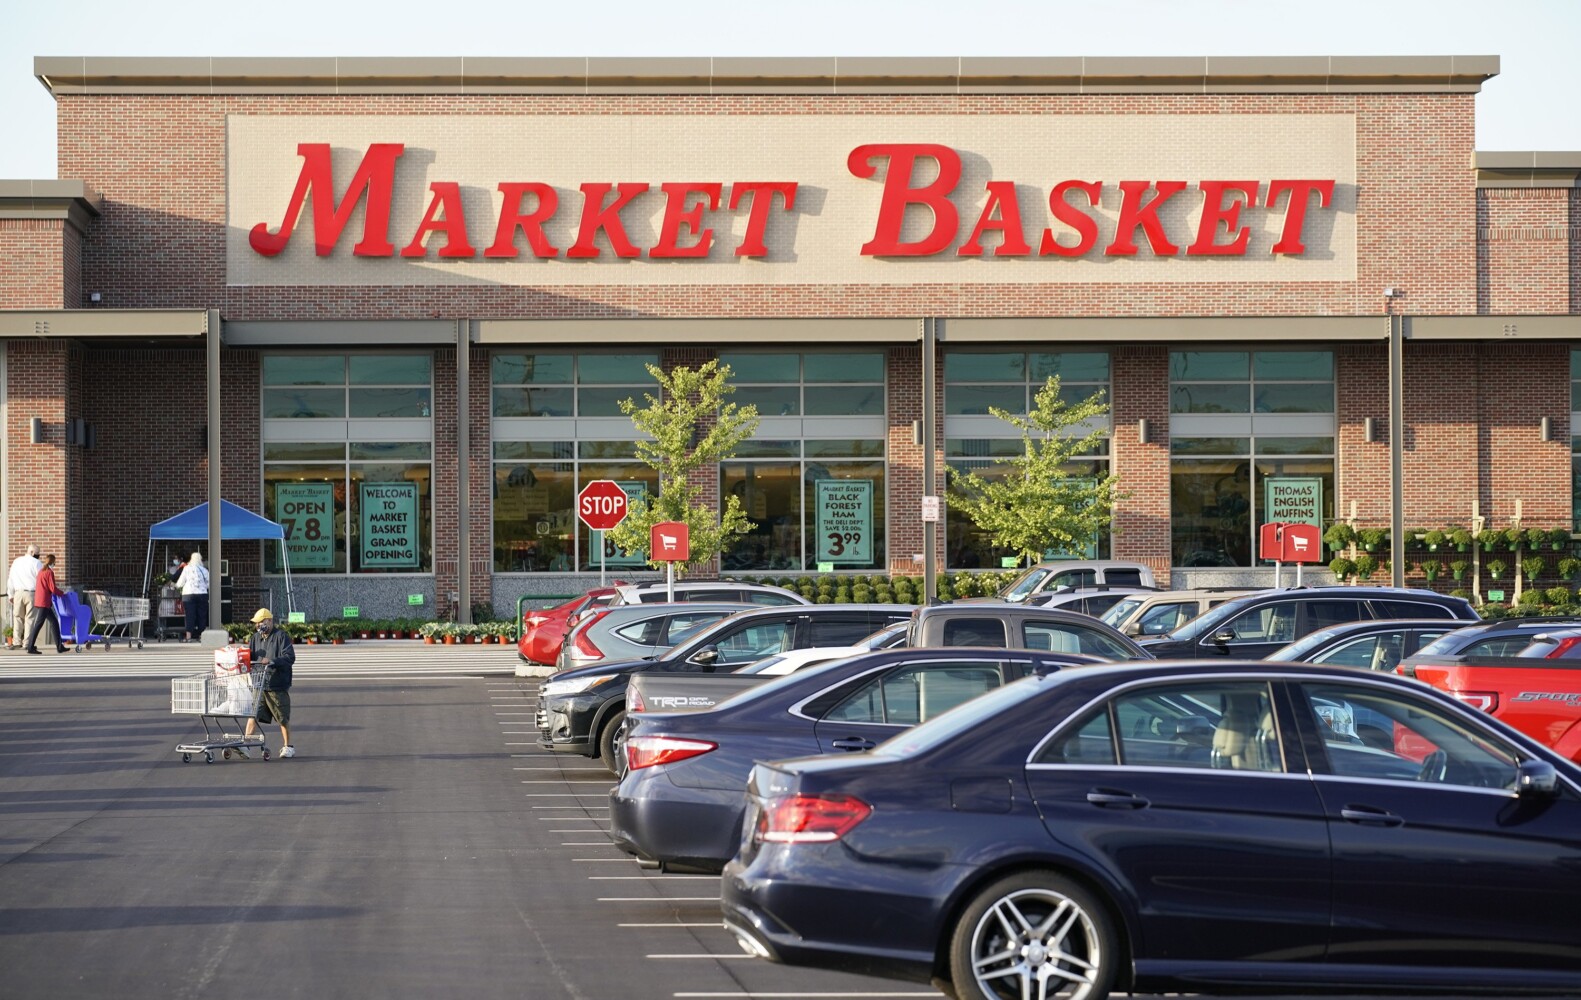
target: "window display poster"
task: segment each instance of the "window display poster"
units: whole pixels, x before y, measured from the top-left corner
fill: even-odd
[[[326,482],[275,483],[275,517],[284,529],[287,554],[292,568],[334,568],[334,484]]]
[[[1321,528],[1323,507],[1323,482],[1321,478],[1297,477],[1270,477],[1265,480],[1265,505],[1262,516],[1264,522],[1307,524]]]
[[[594,566],[598,564],[598,556],[601,546],[604,552],[604,565],[610,567],[639,567],[647,565],[646,550],[627,551],[618,547],[606,537],[606,532],[589,528],[591,535],[589,549]],[[628,497],[628,502],[644,496],[646,492],[646,484],[641,481],[631,481],[615,480]]]
[[[867,564],[872,562],[873,480],[821,480],[816,483],[816,562]]]
[[[361,566],[365,569],[420,569],[418,534],[418,487],[415,482],[363,483],[360,488]]]

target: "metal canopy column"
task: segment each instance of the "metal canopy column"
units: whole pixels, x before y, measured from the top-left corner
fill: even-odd
[[[923,455],[923,496],[934,496],[936,489],[935,446],[935,432],[937,408],[936,387],[936,369],[937,319],[925,318],[922,323],[921,376],[922,417],[921,440]],[[923,520],[924,603],[932,603],[937,594],[936,544],[935,536],[938,522]]]
[[[222,324],[219,309],[209,309],[207,316],[206,345],[206,380],[208,477],[207,502],[208,565],[210,574],[209,627],[202,633],[201,640],[205,646],[219,648],[229,641],[228,633],[216,620],[223,607],[223,549],[221,519],[222,474],[220,375],[220,356]]]
[[[471,321],[462,319],[455,323],[457,398],[456,439],[457,539],[457,598],[456,621],[464,623],[471,623],[471,593],[470,552],[471,538],[469,504],[470,383],[470,359]]]
[[[1390,553],[1392,586],[1404,587],[1405,561],[1405,534],[1403,510],[1403,451],[1404,429],[1403,406],[1403,344],[1405,317],[1391,314],[1389,336],[1389,423],[1391,502]]]

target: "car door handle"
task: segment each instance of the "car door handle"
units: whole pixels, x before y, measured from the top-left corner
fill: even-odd
[[[1130,793],[1109,791],[1101,789],[1095,789],[1087,793],[1087,799],[1090,803],[1108,808],[1120,808],[1141,809],[1150,805],[1147,799]]]
[[[864,751],[872,748],[877,745],[874,741],[861,737],[848,737],[834,740],[830,743],[832,747],[839,750],[852,751]]]
[[[1374,826],[1395,827],[1404,825],[1404,819],[1384,810],[1367,807],[1348,806],[1341,809],[1341,816],[1346,821],[1362,825]]]

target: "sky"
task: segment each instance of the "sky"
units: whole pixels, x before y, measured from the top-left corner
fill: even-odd
[[[788,0],[599,0],[595,3],[483,0],[437,3],[412,0],[270,0],[266,4],[202,0],[55,0],[47,4],[13,0],[0,22],[0,116],[7,141],[0,145],[0,179],[55,178],[54,101],[32,75],[35,56],[989,56],[1498,55],[1502,68],[1477,97],[1477,150],[1581,150],[1581,116],[1574,112],[1576,40],[1581,38],[1581,0],[1081,0]]]

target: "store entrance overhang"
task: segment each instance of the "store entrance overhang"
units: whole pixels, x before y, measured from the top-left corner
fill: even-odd
[[[836,319],[683,319],[483,320],[478,323],[477,342],[484,344],[664,345],[681,344],[773,345],[839,343],[845,344],[914,343],[920,339],[919,319],[913,318]]]
[[[1386,315],[1319,317],[1217,317],[993,318],[944,319],[940,338],[944,343],[1037,342],[1141,343],[1150,342],[1187,342],[1205,344],[1220,342],[1259,342],[1387,340],[1389,334]]]
[[[117,346],[131,346],[124,342],[177,340],[202,337],[208,332],[209,314],[207,310],[142,310],[88,309],[84,310],[0,310],[0,338],[65,339],[88,341],[118,341]]]

